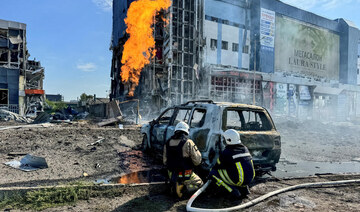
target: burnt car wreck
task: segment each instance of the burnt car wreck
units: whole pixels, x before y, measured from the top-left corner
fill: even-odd
[[[281,140],[280,135],[275,126],[270,115],[265,108],[246,104],[224,103],[219,103],[208,100],[203,100],[199,101],[190,101],[184,104],[167,108],[159,117],[148,124],[143,125],[141,132],[143,135],[143,148],[148,149],[160,153],[162,152],[165,142],[173,135],[176,124],[182,121],[186,122],[190,127],[189,137],[195,142],[202,154],[203,160],[201,169],[209,170],[215,163],[220,153],[225,147],[221,134],[228,129],[235,129],[240,133],[242,143],[248,147],[253,157],[255,168],[258,174],[261,175],[267,172],[276,170],[276,165],[279,161],[281,150]]]

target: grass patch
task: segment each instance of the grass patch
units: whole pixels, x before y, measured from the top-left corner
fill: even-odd
[[[5,197],[3,201],[0,202],[0,209],[8,208],[11,209],[22,209],[43,210],[47,208],[55,207],[65,205],[70,205],[74,204],[79,200],[89,200],[92,191],[91,186],[87,186],[82,183],[77,183],[75,184],[71,184],[72,186],[60,188],[50,188],[27,192],[23,195],[18,195],[10,197]]]

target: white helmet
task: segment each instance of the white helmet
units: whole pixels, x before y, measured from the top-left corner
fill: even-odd
[[[232,129],[228,129],[230,130],[226,130],[223,134],[224,137],[227,145],[233,145],[240,144],[241,142],[239,133],[236,130]]]
[[[178,131],[182,131],[188,134],[189,134],[189,128],[188,124],[185,124],[187,123],[181,121],[181,122],[178,123],[175,128],[175,132]]]

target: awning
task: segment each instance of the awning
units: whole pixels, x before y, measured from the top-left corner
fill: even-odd
[[[322,94],[335,95],[339,95],[343,90],[344,89],[338,88],[326,87],[320,86],[316,86],[315,91],[314,89],[314,93]]]

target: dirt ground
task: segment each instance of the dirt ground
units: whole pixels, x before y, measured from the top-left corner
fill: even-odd
[[[139,132],[139,127],[135,127],[131,129],[101,128],[95,128],[96,125],[80,124],[73,125],[63,124],[44,128],[35,128],[13,129],[0,131],[0,161],[1,167],[0,182],[0,186],[29,186],[49,184],[57,184],[63,181],[84,180],[94,180],[98,179],[116,177],[132,170],[139,170],[152,163],[151,159],[142,156],[142,152],[133,149],[141,142],[142,137]],[[24,156],[8,156],[14,154],[27,154],[27,153],[45,158],[48,164],[49,168],[30,172],[24,172],[4,165],[3,163],[14,160],[19,160]],[[106,139],[98,145],[89,145],[103,138]],[[137,158],[137,163],[131,162],[130,158]],[[85,178],[84,173],[89,176]],[[124,155],[130,155],[125,158]]]
[[[79,180],[92,181],[99,179],[108,179],[137,171],[161,168],[161,164],[139,150],[142,137],[138,126],[122,129],[111,127],[99,128],[88,122],[77,122],[72,124],[58,124],[50,127],[40,128],[9,129],[0,131],[0,187],[49,185],[58,184]],[[281,161],[292,161],[344,162],[355,161],[360,157],[360,125],[349,123],[323,123],[316,121],[309,121],[299,122],[292,120],[274,120],[282,138],[282,150]],[[278,195],[246,211],[359,211],[360,186],[298,190]],[[127,192],[123,196],[112,198],[97,198],[79,202],[75,205],[49,209],[45,211],[181,211],[185,210],[186,201],[177,201],[162,191],[158,191],[136,190]],[[359,176],[341,176],[343,175],[275,181],[258,180],[251,188],[252,192],[248,199],[253,199],[268,192],[290,185],[308,182],[352,178],[360,178]],[[11,156],[15,153],[30,154],[46,158],[49,168],[30,172],[24,172],[4,165],[4,163],[13,160],[19,160],[24,156]],[[201,196],[195,206],[227,207],[234,203],[223,197],[215,196],[210,192]],[[103,138],[106,139],[99,145],[89,145]],[[17,124],[0,122],[0,126],[13,126]],[[354,169],[353,173],[360,173],[360,170]]]
[[[331,211],[359,211],[360,184],[353,185],[348,186],[302,189],[280,194],[243,211]],[[120,197],[110,198],[96,198],[85,201],[80,201],[75,205],[49,209],[45,210],[50,212],[57,211],[133,211],[186,211],[186,206],[187,200],[178,201],[177,199],[173,198],[163,191],[134,190],[127,192]],[[329,181],[349,179],[360,179],[360,175],[329,175],[327,176],[315,177],[275,181],[257,181],[251,188],[251,193],[248,198],[237,202],[237,204],[245,203],[269,192],[292,185],[304,183]],[[194,207],[205,208],[216,208],[231,207],[236,205],[233,201],[229,200],[226,196],[216,193],[213,187],[209,187],[209,189],[199,196],[193,205]]]
[[[325,123],[318,121],[309,120],[301,122],[298,122],[294,120],[275,120],[276,126],[281,135],[282,145],[282,153],[281,157],[293,161],[302,160],[306,161],[329,162],[345,162],[352,161],[360,157],[360,125],[351,123],[352,122]]]

